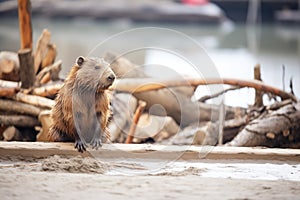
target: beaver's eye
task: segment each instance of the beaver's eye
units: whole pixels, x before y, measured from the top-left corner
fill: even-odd
[[[100,69],[100,66],[95,66],[96,71],[98,69]]]

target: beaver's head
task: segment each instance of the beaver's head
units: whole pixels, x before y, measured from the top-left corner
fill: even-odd
[[[86,58],[81,56],[77,58],[76,63],[78,70],[76,75],[76,79],[81,87],[88,89],[91,89],[99,91],[107,89],[112,85],[116,77],[114,73],[107,62],[104,61],[104,59],[98,58]]]

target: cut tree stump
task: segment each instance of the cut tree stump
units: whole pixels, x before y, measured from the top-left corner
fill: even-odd
[[[33,86],[35,81],[35,75],[33,65],[33,60],[32,53],[31,49],[20,49],[18,53],[20,65],[20,71],[21,87],[24,88],[29,88]]]

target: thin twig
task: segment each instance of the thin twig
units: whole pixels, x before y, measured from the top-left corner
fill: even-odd
[[[203,102],[203,103],[208,100],[214,98],[215,98],[229,91],[235,90],[237,89],[241,89],[241,87],[232,87],[225,89],[221,91],[211,95],[206,95],[202,97],[197,101],[202,102]]]

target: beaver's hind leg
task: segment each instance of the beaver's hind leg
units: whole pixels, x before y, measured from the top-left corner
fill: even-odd
[[[79,152],[84,153],[82,152],[86,151],[87,145],[85,141],[82,141],[78,135],[76,135],[75,138],[75,147]]]

